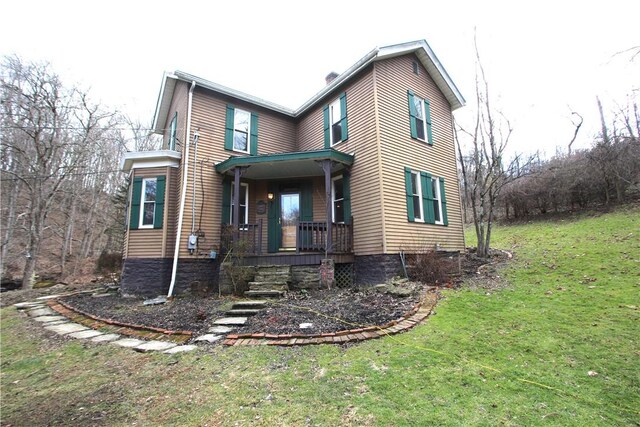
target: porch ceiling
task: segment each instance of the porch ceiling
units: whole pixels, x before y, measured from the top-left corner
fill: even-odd
[[[237,157],[232,157],[216,165],[215,169],[218,173],[233,176],[235,167],[247,167],[242,177],[248,179],[272,179],[319,176],[324,176],[323,168],[316,161],[331,160],[334,164],[332,172],[337,172],[351,166],[355,156],[331,149],[313,151],[268,154],[255,156]]]

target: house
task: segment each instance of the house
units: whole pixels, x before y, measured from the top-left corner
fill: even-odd
[[[287,108],[180,71],[164,74],[153,125],[154,131],[163,136],[163,150],[127,153],[122,160],[122,170],[130,174],[130,200],[121,287],[124,293],[141,294],[176,293],[198,283],[216,289],[223,255],[234,242],[244,242],[242,262],[246,266],[283,265],[315,272],[323,259],[334,260],[336,280],[366,284],[378,283],[402,272],[401,253],[429,247],[457,253],[465,248],[451,113],[466,102],[426,41],[422,40],[373,49],[339,76],[331,72],[323,89],[297,109]]]

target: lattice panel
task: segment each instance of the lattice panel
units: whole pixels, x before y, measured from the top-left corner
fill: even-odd
[[[334,277],[335,283],[337,287],[349,287],[353,285],[353,263],[346,263],[344,264],[335,264]]]

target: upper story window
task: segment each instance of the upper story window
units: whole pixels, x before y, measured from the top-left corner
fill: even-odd
[[[409,89],[408,94],[410,121],[410,130],[412,138],[427,142],[429,144],[433,144],[432,129],[430,110],[430,102],[426,99],[421,98],[417,96],[411,91]]]
[[[176,148],[177,123],[177,112],[176,112],[170,124],[169,132],[169,136],[168,149],[171,150],[175,150]]]
[[[224,149],[254,155],[256,155],[258,150],[258,114],[237,108],[229,103],[226,108],[225,141]]]
[[[163,219],[166,177],[163,175],[161,176],[145,178],[141,177],[135,177],[133,181],[129,225],[129,229],[162,228]]]
[[[339,143],[348,139],[347,106],[346,97],[346,93],[343,92],[339,97],[329,104],[325,106],[323,110],[324,122],[324,142],[325,148],[329,148]]]
[[[444,225],[448,225],[445,193],[444,184],[444,178],[440,177],[433,177],[430,173],[422,171],[415,171],[405,167],[405,182],[407,213],[408,222],[423,222],[431,224]]]

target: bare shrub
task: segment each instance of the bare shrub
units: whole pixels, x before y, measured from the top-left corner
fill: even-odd
[[[434,250],[430,249],[424,249],[411,254],[407,254],[407,259],[410,266],[409,273],[412,279],[427,284],[437,285],[449,282],[452,274],[457,270],[457,266],[454,260],[445,257]]]

